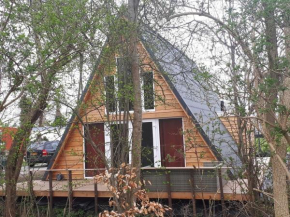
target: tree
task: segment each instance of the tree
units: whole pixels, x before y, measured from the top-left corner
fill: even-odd
[[[289,4],[285,1],[230,1],[224,3],[225,7],[219,2],[210,1],[192,5],[183,2],[175,8],[176,14],[172,14],[168,16],[167,20],[181,19],[185,16],[192,21],[188,23],[194,23],[201,28],[195,28],[202,32],[206,29],[207,33],[211,32],[209,43],[212,39],[214,46],[224,46],[224,41],[231,45],[233,51],[219,59],[227,63],[219,68],[228,72],[231,66],[234,73],[228,75],[231,82],[229,99],[231,99],[235,107],[240,120],[250,119],[255,125],[264,135],[271,149],[272,155],[273,182],[274,198],[275,216],[289,216],[286,177],[290,178],[289,173],[284,163],[289,143],[289,106],[288,102],[289,96],[288,87],[289,47],[288,43],[289,37]],[[231,55],[237,54],[236,64],[228,64]],[[177,12],[183,8],[188,12],[180,13]],[[212,55],[213,60],[218,59]],[[252,117],[246,115],[252,113]],[[219,92],[223,95],[223,90]],[[224,15],[219,17],[220,13]],[[225,87],[224,84],[219,87]]]
[[[60,79],[65,73],[65,68],[74,63],[80,52],[84,52],[90,44],[97,41],[101,41],[96,34],[99,17],[95,11],[90,13],[87,10],[89,1],[76,1],[72,0],[67,2],[59,1],[29,1],[17,2],[1,1],[1,11],[0,62],[3,64],[1,85],[8,81],[1,90],[0,113],[13,105],[21,98],[21,121],[8,156],[5,177],[6,184],[5,203],[5,216],[16,216],[16,185],[20,172],[26,148],[29,143],[29,138],[32,128],[36,122],[41,116],[49,103],[53,98],[53,92],[59,90],[59,85]],[[88,33],[91,37],[96,39],[90,40],[87,35]]]

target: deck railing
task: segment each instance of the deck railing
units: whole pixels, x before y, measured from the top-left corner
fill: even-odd
[[[199,168],[153,168],[147,167],[149,168],[142,168],[142,179],[146,182],[150,181],[150,184],[145,185],[144,188],[152,192],[167,192],[168,196],[168,202],[170,207],[172,207],[172,201],[171,192],[191,192],[192,198],[193,209],[193,213],[196,213],[196,201],[195,197],[196,193],[208,193],[206,192],[214,193],[218,191],[218,187],[220,189],[221,197],[222,209],[224,213],[225,207],[223,189],[222,178],[222,168],[211,167]],[[223,168],[224,170],[229,168]]]
[[[190,169],[184,168],[142,168],[142,178],[151,182],[151,185],[147,185],[144,187],[150,191],[159,192],[166,191],[168,183],[168,179],[170,179],[170,187],[173,192],[190,192],[192,187],[192,183],[194,183],[194,192],[216,192],[218,188],[218,170],[215,168],[197,168],[199,169],[191,168]]]
[[[222,170],[224,171],[229,168],[208,167],[200,168],[180,168],[175,167],[167,168],[159,168],[145,167],[141,169],[141,178],[146,184],[142,187],[151,192],[166,192],[168,196],[168,205],[172,208],[172,192],[191,192],[192,197],[193,211],[196,212],[196,208],[195,207],[196,201],[195,197],[196,193],[217,193],[219,188],[221,197],[222,208],[225,209],[222,179]],[[47,170],[48,174],[49,190],[49,213],[52,213],[53,195],[53,187],[52,182],[53,178],[53,172],[67,173],[68,177],[68,187],[69,209],[70,211],[72,209],[73,195],[73,182],[72,171],[95,171],[96,175],[100,171],[104,171],[104,169],[51,169]],[[98,213],[98,184],[94,181],[95,212]]]
[[[67,172],[68,176],[68,195],[69,207],[69,211],[72,210],[73,196],[73,184],[72,171],[95,171],[96,173],[96,175],[99,171],[103,171],[106,169],[50,169],[45,171],[48,172],[49,192],[49,216],[52,217],[53,215],[53,187],[52,183],[53,177],[53,172]],[[95,214],[99,213],[98,212],[98,185],[96,181],[94,181],[94,188]]]

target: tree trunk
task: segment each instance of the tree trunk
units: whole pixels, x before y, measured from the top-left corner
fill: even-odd
[[[129,0],[128,3],[129,21],[129,25],[132,25],[132,30],[131,34],[129,47],[130,53],[130,60],[132,72],[133,81],[134,99],[134,113],[133,124],[132,147],[132,166],[136,168],[137,176],[140,177],[141,157],[141,151],[142,129],[142,112],[141,89],[140,79],[139,66],[139,62],[137,46],[138,40],[137,19],[139,0]]]
[[[17,182],[21,169],[24,157],[29,140],[32,128],[43,112],[47,106],[47,102],[49,93],[51,88],[51,84],[54,78],[55,72],[46,74],[48,75],[42,82],[42,88],[35,102],[34,106],[31,107],[31,110],[25,110],[26,112],[22,113],[23,117],[20,126],[17,131],[7,158],[7,164],[5,172],[5,180],[6,184],[5,197],[5,217],[16,217],[16,199],[17,201],[16,192]]]
[[[141,153],[142,131],[142,111],[141,90],[138,53],[137,45],[138,41],[137,18],[138,12],[139,0],[128,0],[129,25],[133,27],[130,34],[129,45],[129,52],[131,67],[133,84],[134,98],[133,106],[134,108],[133,126],[132,139],[132,167],[136,169],[136,173],[137,177],[136,181],[138,184],[140,179],[141,157]],[[134,193],[136,192],[131,192],[128,201],[131,207],[134,207]]]
[[[282,167],[280,161],[276,158],[279,156],[275,155],[274,155],[272,159],[273,180],[274,205],[275,211],[275,216],[278,217],[289,217],[288,199],[287,190],[286,177],[284,168]],[[286,152],[287,144],[284,138],[282,141],[280,145],[276,146],[276,153],[284,160],[286,156]]]
[[[268,67],[268,73],[266,76],[271,79],[276,84],[269,87],[265,96],[265,107],[267,110],[263,115],[265,116],[263,127],[264,132],[268,138],[267,141],[276,141],[275,135],[273,135],[273,126],[276,126],[275,102],[278,98],[278,92],[277,87],[282,85],[279,77],[277,72],[278,66],[278,56],[277,33],[275,19],[275,10],[274,3],[268,2],[263,2],[264,11],[266,42],[267,42],[266,46],[268,57],[269,66]],[[282,167],[280,162],[278,158],[285,159],[287,150],[287,146],[285,141],[283,138],[281,144],[274,142],[275,146],[275,150],[276,154],[272,158],[273,180],[274,207],[275,215],[277,217],[284,217],[289,216],[289,208],[287,192],[286,177],[286,171]]]
[[[5,185],[6,183],[5,192],[5,217],[12,217],[16,216],[16,199],[17,201],[16,192],[17,182],[20,172],[22,165],[24,155],[32,127],[32,125],[30,124],[22,124],[18,129],[14,140],[8,155],[7,163],[5,173]]]

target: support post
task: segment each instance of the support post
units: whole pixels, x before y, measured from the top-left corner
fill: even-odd
[[[171,190],[171,186],[170,175],[170,171],[166,170],[165,169],[166,178],[167,186],[168,200],[168,204],[171,209],[172,209],[172,203]],[[172,217],[173,215],[173,210],[170,211],[170,216]]]
[[[69,195],[68,199],[69,197],[69,216],[72,210],[73,196],[72,181],[72,172],[70,169],[68,172],[68,177],[69,177],[68,181],[68,185],[69,189],[67,190],[69,190],[68,195],[69,193],[68,197]]]
[[[191,171],[190,169],[190,175],[191,179],[190,179],[192,198],[193,213],[193,217],[196,217],[197,216],[196,207],[195,191],[194,180],[194,173],[195,169],[194,167]]]
[[[53,217],[53,195],[52,180],[52,173],[53,175],[52,171],[49,171],[49,216],[52,217]]]
[[[144,182],[144,178],[143,174],[144,170],[141,169],[140,171],[140,175],[141,187],[142,190],[145,189]]]
[[[219,168],[218,171],[219,183],[220,189],[221,199],[222,211],[223,217],[224,217],[228,216],[226,214],[226,208],[224,200],[224,194],[223,190],[222,177],[221,168]]]
[[[98,214],[98,185],[96,180],[94,177],[94,195],[95,209],[95,216],[99,215]]]

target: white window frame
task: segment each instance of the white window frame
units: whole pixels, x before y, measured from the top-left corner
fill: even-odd
[[[153,87],[153,96],[154,102],[153,100],[154,108],[152,109],[145,109],[144,95],[145,95],[143,86],[144,84],[143,78],[142,77],[142,73],[140,69],[139,70],[140,77],[141,91],[141,96],[142,112],[151,112],[155,111],[155,92],[154,75],[155,75],[154,71],[147,71],[144,73],[148,72],[152,72],[153,80],[152,89]],[[116,76],[118,74],[117,59],[121,58],[123,57],[117,57],[115,58],[116,66],[116,74],[106,76],[103,79],[105,85],[106,83],[106,77],[113,76],[114,78],[114,86],[116,91],[114,92],[115,94],[115,99],[116,97],[116,92],[118,92],[118,82]],[[116,101],[116,107],[117,113],[121,112],[122,113],[125,111],[119,111],[119,103],[120,102]],[[106,106],[105,107],[105,114],[107,115],[116,113],[116,111],[110,112],[108,112]],[[128,112],[132,114],[135,112],[132,110]],[[106,90],[104,91],[105,95],[105,99],[106,97]]]
[[[160,142],[159,125],[159,119],[143,119],[141,123],[152,122],[153,144],[154,163],[154,167],[159,168],[157,167],[161,167],[161,151]]]
[[[155,111],[155,88],[154,79],[154,73],[155,75],[154,71],[147,71],[144,73],[148,72],[152,72],[153,80],[152,86],[153,90],[153,100],[154,98],[153,105],[154,103],[153,107],[154,107],[153,109],[145,109],[145,105],[144,96],[145,94],[143,86],[144,86],[144,81],[142,75],[142,73],[140,73],[141,77],[140,75],[141,81],[141,90],[142,88],[141,93],[142,109],[143,112],[151,112]]]
[[[122,121],[118,121],[114,122],[109,122],[111,123],[105,122],[104,124],[105,142],[105,153],[106,159],[108,163],[109,166],[111,166],[111,153],[110,146],[111,140],[110,133],[111,133],[110,129],[110,125],[115,124],[119,124],[124,122]],[[133,128],[132,123],[130,120],[128,123],[128,132],[129,150],[129,163],[130,165],[132,161],[131,157],[132,139],[132,134]]]
[[[83,134],[83,161],[84,175],[84,179],[91,179],[95,178],[90,176],[88,178],[86,175],[86,163],[85,165],[86,161],[85,163],[86,159],[86,155],[85,142],[85,128],[86,127],[82,126]],[[105,132],[105,128],[106,126],[104,122],[94,122],[90,123],[85,123],[89,125],[90,124],[95,124],[99,123],[104,124],[104,134]],[[106,133],[105,135],[105,155],[107,161],[106,143]]]
[[[154,165],[155,168],[160,168],[161,166],[161,150],[160,141],[159,120],[162,119],[172,119],[181,118],[182,120],[182,129],[184,132],[184,118],[182,117],[174,117],[172,118],[148,119],[144,119],[143,118],[142,123],[146,123],[151,122],[152,124],[153,143]],[[109,166],[111,166],[111,158],[110,141],[111,143],[110,134],[110,126],[111,124],[115,124],[124,123],[121,121],[118,121],[114,122],[103,122],[104,126],[105,140],[105,156]],[[129,147],[129,164],[133,163],[132,162],[132,138],[133,126],[131,121],[129,121],[128,125],[129,133],[128,131]],[[186,168],[186,150],[184,134],[183,133],[183,137],[184,159],[184,164]],[[85,138],[83,138],[84,162],[83,160],[83,164],[84,168],[85,169]],[[94,177],[86,177],[85,174],[85,170],[84,171],[84,178],[87,179],[91,179]],[[84,125],[83,127],[83,133],[84,131]],[[97,122],[95,123],[99,123],[101,122]]]

